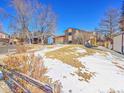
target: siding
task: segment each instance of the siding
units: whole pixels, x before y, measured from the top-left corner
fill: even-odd
[[[54,43],[59,44],[64,44],[65,40],[65,36],[59,36],[54,38]]]
[[[119,35],[114,37],[113,42],[113,50],[117,51],[118,52],[122,53],[122,34]]]
[[[2,33],[0,33],[0,38],[6,38],[6,35]]]

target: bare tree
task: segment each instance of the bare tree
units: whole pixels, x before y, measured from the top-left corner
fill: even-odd
[[[75,41],[76,39],[75,43],[80,44],[84,43],[83,42],[83,38],[82,33],[78,32],[75,34]]]
[[[120,31],[119,26],[119,19],[120,15],[119,17],[119,11],[116,9],[109,9],[105,14],[104,18],[101,20],[100,25],[99,31],[109,37],[112,37],[112,34],[116,32]]]
[[[8,6],[12,6],[10,7],[12,8],[14,12],[13,14],[8,12],[1,8],[0,11],[3,15],[4,18],[8,18],[9,20],[9,27],[13,30],[15,31],[13,32],[19,33],[23,33],[23,38],[27,39],[27,37],[30,42],[29,28],[31,20],[31,19],[33,12],[32,2],[29,1],[31,0],[12,0],[10,1]]]
[[[26,40],[27,38],[30,44],[31,42],[31,32],[34,31],[39,31],[41,32],[41,36],[42,38],[40,39],[45,39],[42,37],[50,36],[55,30],[56,24],[55,26],[56,21],[56,17],[51,8],[52,7],[42,5],[38,0],[14,0],[10,1],[11,8],[13,9],[15,13],[14,14],[10,14],[10,13],[4,11],[4,9],[0,9],[0,11],[3,15],[4,13],[4,18],[8,18],[9,20],[10,27],[14,29],[13,30],[17,33],[20,33],[20,35],[18,35]]]
[[[43,44],[45,40],[45,38],[46,38],[50,37],[52,34],[53,36],[53,34],[56,30],[56,14],[53,12],[51,7],[49,6],[45,6],[41,7],[42,9],[41,10],[43,11],[39,12],[38,18],[37,16],[38,20],[37,18],[38,22],[38,25],[37,23],[38,27],[38,28],[41,33],[40,36],[41,34],[41,39]]]

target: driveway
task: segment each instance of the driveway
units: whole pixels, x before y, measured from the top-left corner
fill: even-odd
[[[111,54],[120,58],[124,58],[124,55],[114,51],[101,46],[98,47],[94,49],[97,49],[103,51],[110,52]]]
[[[8,49],[9,50],[15,49],[15,46],[13,45],[10,45],[6,46],[0,46],[0,54],[7,54],[8,53]]]

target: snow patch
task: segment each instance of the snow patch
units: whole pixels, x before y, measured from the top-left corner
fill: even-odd
[[[117,62],[119,65],[124,66],[124,60],[117,58],[116,57],[112,55],[108,52],[106,56],[103,56],[98,53],[97,53],[93,55],[83,57],[79,58],[79,61],[83,63],[81,64],[84,64],[87,70],[88,69],[90,71],[95,72],[95,76],[88,83],[84,81],[80,81],[78,76],[75,73],[76,70],[77,72],[77,69],[69,65],[65,64],[59,60],[55,59],[46,58],[44,55],[46,52],[53,51],[57,49],[61,48],[61,46],[50,49],[44,48],[43,50],[36,52],[36,55],[39,55],[43,57],[44,64],[48,69],[48,71],[45,75],[49,76],[51,78],[55,81],[57,80],[61,82],[62,86],[62,93],[110,93],[108,92],[110,89],[114,89],[116,91],[120,91],[120,93],[124,93],[124,72],[119,70],[112,62]],[[79,53],[83,53],[87,52],[86,50],[78,47],[75,51]]]
[[[88,52],[84,49],[78,47],[74,49],[77,51],[75,52],[82,53],[86,53]]]
[[[53,79],[55,81],[57,80],[61,82],[62,86],[62,90],[63,92],[61,93],[70,93],[69,91],[73,91],[71,93],[83,93],[82,90],[86,87],[83,85],[87,84],[86,82],[78,80],[79,77],[74,73],[77,69],[73,67],[69,66],[71,65],[64,64],[60,61],[56,59],[52,60],[54,59],[45,58],[44,61],[45,66],[48,67],[48,73],[46,75]],[[72,75],[73,74],[75,75]]]
[[[90,71],[96,72],[96,77],[90,81],[91,82],[87,85],[89,86],[85,86],[85,91],[88,91],[86,92],[88,93],[100,93],[97,91],[101,91],[103,93],[107,93],[107,92],[110,88],[113,89],[121,91],[122,89],[124,92],[124,75],[118,74],[118,71],[116,66],[112,63],[111,59],[112,57],[110,56],[110,59],[108,58],[109,56],[107,57],[100,56],[97,54],[95,55],[94,55],[83,57],[79,59]],[[85,92],[83,92],[83,93],[87,93]]]

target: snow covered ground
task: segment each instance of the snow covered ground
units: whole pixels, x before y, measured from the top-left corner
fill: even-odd
[[[94,54],[94,55],[83,57],[79,59],[89,70],[94,72],[96,73],[95,76],[86,87],[83,93],[108,93],[106,92],[110,89],[113,89],[117,91],[121,91],[118,93],[124,93],[124,69],[122,69],[118,67],[114,64],[112,62],[123,63],[123,64],[119,65],[124,67],[124,62],[124,61],[119,62],[121,61],[119,59],[115,59],[112,55],[110,55],[106,57],[102,56],[99,54]]]
[[[108,52],[105,52],[106,55],[104,55],[98,52],[98,53],[96,52],[95,54],[83,56],[79,58],[77,58],[84,66],[85,64],[86,69],[85,71],[87,70],[95,73],[93,77],[87,82],[84,80],[80,80],[80,77],[75,73],[77,69],[77,68],[71,66],[67,64],[64,64],[62,61],[55,58],[56,59],[52,59],[45,56],[45,53],[51,51],[53,51],[62,47],[65,47],[63,46],[56,46],[55,48],[51,48],[51,49],[46,48],[40,51],[36,52],[36,54],[42,56],[43,58],[44,63],[47,68],[48,68],[48,72],[45,74],[48,76],[54,81],[60,81],[62,85],[62,93],[124,93],[124,60],[123,58],[119,58],[115,56]],[[76,48],[76,52],[80,53],[84,53],[88,51],[84,50],[86,49]]]

